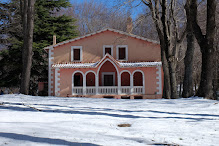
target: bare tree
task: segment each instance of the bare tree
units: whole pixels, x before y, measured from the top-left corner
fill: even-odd
[[[166,98],[177,98],[177,92],[176,71],[176,67],[178,55],[179,48],[182,42],[185,35],[185,31],[182,31],[184,32],[180,34],[180,32],[178,23],[177,19],[177,15],[179,11],[179,7],[177,7],[177,3],[176,0],[169,0],[171,1],[163,0],[159,1],[155,0],[141,0],[144,4],[148,6],[151,12],[153,20],[155,24],[157,32],[159,37],[161,48],[161,56],[163,65],[164,77],[164,92],[163,96]]]
[[[29,92],[30,74],[31,73],[32,59],[33,52],[32,51],[33,37],[34,19],[34,8],[35,0],[20,0],[21,14],[22,18],[23,30],[23,41],[22,60],[23,65],[22,70],[21,83],[20,92],[23,94],[28,94]]]
[[[82,3],[74,3],[70,8],[64,9],[56,13],[56,15],[61,15],[65,14],[66,15],[71,16],[77,20],[78,32],[79,30],[80,35],[84,35],[90,33],[106,28],[112,28],[124,31],[126,31],[126,23],[127,19],[129,16],[127,10],[119,10],[118,8],[114,7],[110,8],[105,5],[104,3],[98,2],[94,0],[90,0],[92,1],[86,1]]]
[[[192,23],[194,34],[200,47],[202,55],[202,64],[201,79],[199,88],[197,94],[199,96],[211,99],[213,99],[213,87],[212,83],[213,79],[213,72],[214,70],[213,65],[215,62],[215,56],[216,50],[214,44],[215,35],[216,31],[216,23],[215,19],[216,13],[216,1],[214,0],[207,0],[207,13],[206,26],[205,35],[202,31],[198,23],[197,14],[197,0],[191,0],[190,6]]]
[[[182,97],[190,97],[194,95],[193,88],[194,83],[193,82],[193,58],[194,54],[195,44],[192,25],[191,11],[189,5],[190,7],[191,2],[192,1],[188,0],[187,1],[185,5],[186,14],[187,22],[186,31],[187,29],[187,49],[186,54],[184,60],[185,69],[184,74],[183,86],[183,90]]]

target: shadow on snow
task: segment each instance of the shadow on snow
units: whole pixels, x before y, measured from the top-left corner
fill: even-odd
[[[199,121],[206,120],[214,120],[216,119],[209,118],[205,118],[189,117],[171,116],[149,116],[151,117],[146,116],[142,116],[126,114],[107,113],[103,111],[112,111],[116,112],[121,111],[125,113],[138,112],[149,112],[165,114],[172,115],[179,115],[198,116],[208,116],[219,117],[219,115],[200,114],[194,114],[180,113],[170,112],[156,111],[150,110],[142,111],[144,110],[138,111],[120,110],[113,109],[97,108],[92,108],[88,107],[84,108],[79,108],[82,109],[91,110],[91,111],[80,111],[75,109],[76,110],[70,110],[52,109],[48,109],[48,107],[40,107],[41,112],[58,113],[70,114],[89,115],[100,115],[113,117],[126,118],[139,118],[158,119],[183,119]],[[0,105],[0,109],[5,109],[17,111],[23,111],[40,112],[31,108],[27,107],[20,103],[4,103],[5,105]],[[21,105],[25,107],[11,106],[10,105],[11,105]],[[6,105],[7,104],[10,106],[6,106]],[[67,107],[70,108],[74,108],[72,107]],[[97,111],[92,111],[93,110],[95,110]],[[49,106],[48,104],[47,106]],[[103,112],[100,112],[101,111]]]
[[[0,137],[11,138],[11,139],[20,140],[30,141],[32,142],[43,143],[61,145],[66,145],[81,146],[81,145],[86,146],[99,146],[94,144],[88,143],[82,143],[72,142],[60,139],[46,138],[40,137],[36,137],[22,134],[10,133],[6,133],[0,132]]]

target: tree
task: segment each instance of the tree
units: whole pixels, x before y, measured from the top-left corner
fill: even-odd
[[[33,43],[33,38],[34,20],[34,8],[35,0],[20,0],[22,21],[23,27],[23,40],[22,59],[22,73],[21,80],[20,93],[28,95],[29,91],[30,78],[32,62],[32,57],[33,51],[32,53]]]
[[[77,33],[75,23],[76,20],[66,15],[62,15],[58,17],[53,14],[58,11],[62,8],[69,7],[70,3],[66,0],[62,0],[52,1],[49,2],[44,0],[37,0],[35,4],[35,14],[33,42],[33,53],[31,73],[30,84],[30,94],[35,95],[37,90],[37,83],[38,79],[47,80],[47,73],[48,75],[47,66],[48,68],[47,59],[47,53],[43,49],[43,48],[52,44],[52,37],[55,33],[57,37],[57,42],[59,42],[76,37]],[[21,75],[21,66],[22,62],[21,58],[22,54],[21,52],[22,46],[22,42],[23,40],[21,35],[22,33],[21,26],[21,15],[19,14],[20,10],[20,4],[19,0],[14,0],[6,5],[14,11],[9,11],[6,7],[5,9],[9,12],[7,15],[11,14],[12,18],[9,22],[7,19],[4,21],[8,21],[8,25],[2,25],[1,28],[6,30],[5,32],[9,39],[6,45],[8,49],[0,52],[0,74],[2,74],[0,77],[1,83],[0,81],[0,86],[11,87],[19,87],[20,83]]]
[[[65,15],[70,16],[73,18],[77,19],[76,23],[78,27],[77,28],[81,36],[82,35],[83,35],[95,32],[105,28],[111,28],[123,31],[126,31],[126,23],[128,16],[128,15],[127,11],[123,10],[119,10],[115,7],[111,8],[107,7],[104,3],[98,2],[94,0],[90,0],[92,1],[85,1],[82,3],[75,3],[70,7],[66,9],[63,9],[55,14],[58,16],[61,15]]]
[[[22,62],[21,57],[22,35],[22,28],[20,10],[19,0],[13,0],[9,3],[0,3],[1,8],[1,12],[0,14],[1,18],[0,29],[1,36],[3,36],[4,40],[2,41],[2,45],[3,45],[5,49],[1,51],[0,52],[0,81],[1,79],[0,86],[3,87],[12,87],[19,86],[20,84],[20,76],[22,65],[21,67]]]
[[[160,42],[161,50],[161,57],[163,66],[164,76],[164,92],[163,96],[166,98],[177,98],[177,92],[176,71],[176,67],[178,55],[178,51],[181,44],[185,35],[185,30],[180,36],[179,26],[177,20],[177,13],[180,11],[177,11],[177,5],[176,0],[169,0],[171,1],[163,0],[159,1],[155,0],[140,0],[147,6],[148,6],[151,12],[152,18],[156,27],[156,28]]]
[[[200,47],[202,55],[202,62],[201,79],[199,88],[197,94],[198,96],[203,97],[210,99],[214,99],[213,96],[213,87],[212,83],[213,79],[213,73],[214,69],[213,67],[215,60],[216,48],[215,50],[214,42],[216,30],[216,23],[215,19],[216,13],[216,1],[214,0],[207,0],[207,11],[206,28],[205,32],[206,34],[203,33],[198,23],[197,16],[197,0],[191,0],[190,6],[192,23],[193,31],[194,34]]]
[[[190,97],[194,95],[193,88],[194,85],[193,80],[193,59],[195,47],[195,43],[192,25],[192,18],[190,6],[191,2],[192,1],[188,0],[187,1],[185,5],[186,14],[187,22],[186,26],[187,36],[187,49],[186,54],[184,60],[185,69],[184,72],[183,89],[182,97]]]

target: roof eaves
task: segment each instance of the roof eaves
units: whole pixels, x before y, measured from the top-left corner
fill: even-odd
[[[146,41],[151,42],[157,44],[158,44],[160,43],[154,40],[152,40],[142,37],[132,34],[118,30],[117,30],[110,28],[105,28],[105,29],[98,31],[97,31],[93,33],[88,34],[83,36],[72,39],[58,43],[55,45],[50,45],[54,47],[55,47],[71,42],[78,40],[94,35],[108,30],[114,32],[125,35],[135,38]],[[49,49],[50,46],[46,47],[45,46],[44,50],[47,49]]]

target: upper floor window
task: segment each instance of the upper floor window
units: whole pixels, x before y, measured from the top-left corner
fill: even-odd
[[[82,61],[82,46],[72,46],[71,49],[71,61]]]
[[[117,47],[117,59],[119,60],[123,60],[127,61],[128,59],[128,46],[126,45],[120,45],[118,46]]]
[[[112,57],[113,53],[113,46],[111,45],[104,45],[103,48],[103,56],[107,53],[111,55]]]

